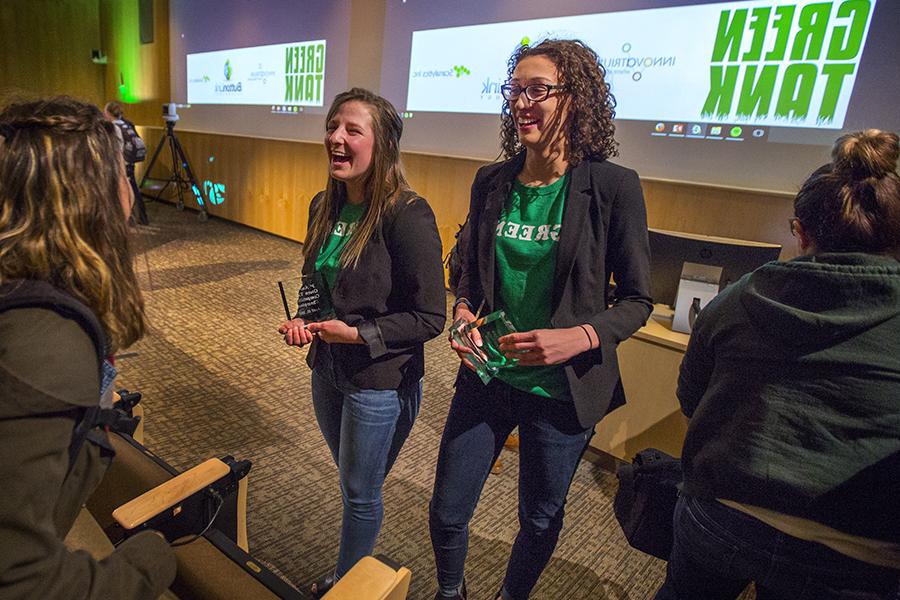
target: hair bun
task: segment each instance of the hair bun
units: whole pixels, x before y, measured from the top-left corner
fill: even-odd
[[[832,163],[835,171],[853,180],[862,180],[872,177],[880,179],[891,173],[896,172],[900,147],[897,134],[881,131],[877,129],[866,129],[868,130],[842,135],[836,142],[832,151]]]

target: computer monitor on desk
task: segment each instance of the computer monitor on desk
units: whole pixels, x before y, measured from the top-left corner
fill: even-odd
[[[719,285],[720,290],[745,274],[768,262],[778,259],[781,249],[781,245],[679,232],[649,229],[649,238],[651,257],[651,293],[655,303],[673,306],[675,301],[684,262],[723,267]]]

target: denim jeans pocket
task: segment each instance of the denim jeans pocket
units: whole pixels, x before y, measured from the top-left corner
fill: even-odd
[[[740,541],[723,526],[712,518],[702,505],[704,502],[690,497],[684,497],[683,509],[678,516],[680,533],[686,540],[693,553],[703,557],[703,562],[710,568],[717,571],[728,571],[740,549]]]

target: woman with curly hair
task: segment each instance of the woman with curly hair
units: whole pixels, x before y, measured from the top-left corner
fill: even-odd
[[[642,326],[653,309],[649,293],[649,256],[645,207],[637,173],[607,161],[616,154],[613,119],[615,102],[596,54],[578,40],[546,40],[534,46],[522,46],[511,56],[501,119],[501,141],[506,160],[480,169],[472,186],[467,238],[453,320],[475,321],[476,315],[503,309],[518,332],[500,338],[500,350],[519,359],[517,365],[502,370],[485,386],[473,372],[466,348],[450,342],[462,362],[440,449],[430,513],[430,527],[440,586],[436,598],[466,598],[464,571],[470,520],[491,467],[511,429],[518,426],[520,438],[519,497],[519,530],[507,567],[505,578],[496,599],[527,599],[553,552],[561,529],[568,488],[597,423],[606,413],[624,403],[615,347]],[[617,284],[611,293],[611,274]]]

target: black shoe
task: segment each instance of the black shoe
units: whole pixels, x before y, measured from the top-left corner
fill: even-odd
[[[434,600],[467,600],[466,582],[464,577],[462,585],[460,589],[455,596],[448,597],[441,595],[440,591],[437,592]]]
[[[314,582],[310,588],[310,593],[313,599],[317,599],[321,598],[333,587],[336,582],[335,573],[333,571],[328,574],[321,576]]]

